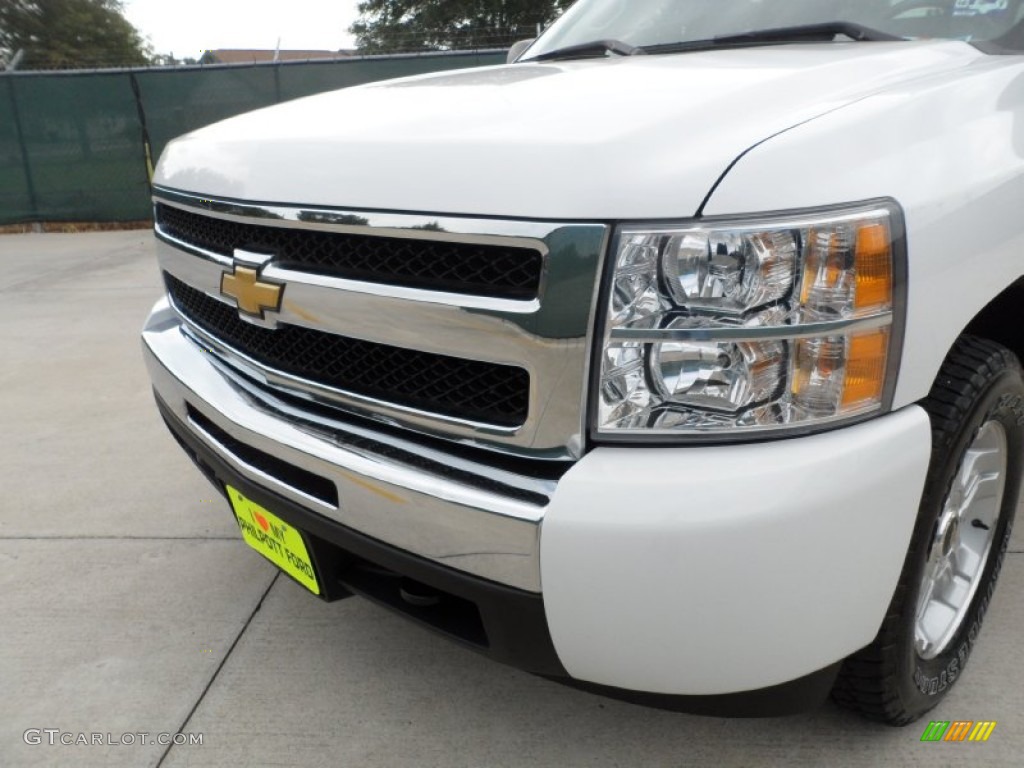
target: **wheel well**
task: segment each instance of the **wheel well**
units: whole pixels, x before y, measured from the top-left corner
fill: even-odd
[[[1019,360],[1024,362],[1024,278],[1021,278],[1001,293],[974,317],[964,331],[1000,343],[1014,352]]]

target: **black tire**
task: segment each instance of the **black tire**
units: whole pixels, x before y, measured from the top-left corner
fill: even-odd
[[[1020,494],[1024,446],[1024,381],[1018,359],[1003,346],[978,337],[962,336],[947,357],[928,397],[921,404],[931,419],[932,453],[920,509],[899,582],[877,637],[869,646],[845,660],[831,695],[839,705],[856,711],[868,718],[896,726],[912,723],[939,703],[961,675],[977,639],[1010,540],[1013,518]],[[918,599],[927,560],[945,502],[968,449],[983,426],[994,419],[1005,429],[1008,454],[1004,493],[996,521],[994,537],[975,592],[949,643],[932,659],[921,658],[915,643],[915,628]]]

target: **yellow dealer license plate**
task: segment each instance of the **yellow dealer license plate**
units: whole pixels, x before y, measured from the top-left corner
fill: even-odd
[[[227,492],[244,540],[253,548],[315,594],[320,595],[319,585],[301,533],[258,504],[247,498],[233,487],[227,485]]]

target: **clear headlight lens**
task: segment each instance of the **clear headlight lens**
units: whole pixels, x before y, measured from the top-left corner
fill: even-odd
[[[675,304],[693,309],[707,309],[725,314],[740,314],[784,297],[792,290],[798,247],[793,232],[780,231],[752,232],[695,230],[669,239],[665,246],[663,261],[666,284]]]
[[[864,416],[882,410],[895,365],[892,351],[900,258],[896,245],[903,229],[897,206],[887,203],[816,215],[801,215],[660,229],[623,227],[619,233],[605,333],[597,411],[598,434],[678,435],[800,428]]]

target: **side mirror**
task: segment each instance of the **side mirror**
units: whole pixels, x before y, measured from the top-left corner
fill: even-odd
[[[517,61],[520,56],[534,43],[535,38],[516,42],[509,51],[507,57],[507,63],[511,64]]]

